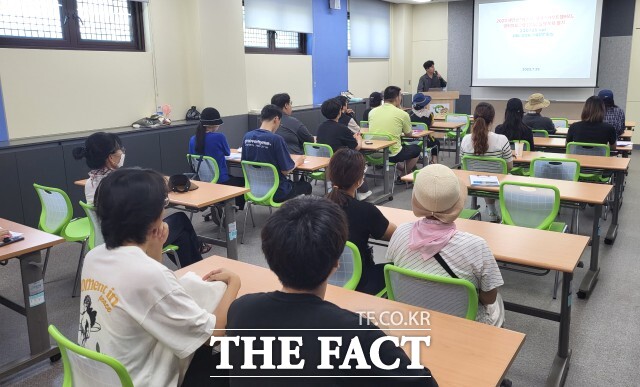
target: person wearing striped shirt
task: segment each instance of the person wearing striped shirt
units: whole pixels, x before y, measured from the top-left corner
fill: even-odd
[[[433,164],[425,167],[416,176],[412,197],[412,209],[415,215],[422,218],[416,222],[401,224],[393,234],[385,258],[396,266],[415,271],[447,277],[454,277],[447,272],[451,271],[457,277],[471,282],[477,288],[479,302],[476,321],[500,327],[504,322],[504,305],[498,290],[504,283],[497,263],[485,240],[478,236],[457,230],[454,222],[463,208],[467,194],[466,188],[451,169],[441,164]],[[434,257],[437,253],[448,267],[449,271]]]
[[[503,158],[506,162],[508,171],[513,168],[513,160],[512,153],[509,141],[506,136],[494,133],[491,129],[495,115],[495,109],[490,103],[482,102],[476,106],[474,113],[474,123],[471,129],[471,133],[466,135],[461,142],[460,148],[461,156],[469,155],[478,156]],[[494,222],[499,222],[498,212],[495,205],[495,199],[484,198],[489,211],[489,221]]]

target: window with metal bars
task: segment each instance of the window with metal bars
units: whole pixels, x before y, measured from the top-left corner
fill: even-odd
[[[140,3],[121,0],[0,0],[0,47],[47,48],[94,50],[113,50],[144,51],[142,8]]]
[[[245,11],[243,5],[243,16],[244,44],[246,53],[266,53],[289,54],[306,54],[306,34],[296,32],[268,30],[251,28],[247,28],[244,22]]]

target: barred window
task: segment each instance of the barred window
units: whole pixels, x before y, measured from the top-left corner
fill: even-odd
[[[245,24],[245,11],[243,5],[243,18],[244,40],[245,52],[250,53],[278,53],[301,54],[306,54],[306,34],[296,32],[267,30],[263,29],[247,28]]]
[[[94,50],[144,50],[142,15],[142,7],[140,3],[121,0],[0,0],[0,47],[49,48],[83,49]]]

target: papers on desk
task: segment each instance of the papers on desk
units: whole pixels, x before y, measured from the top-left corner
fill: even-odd
[[[632,141],[617,141],[617,146],[624,147],[629,146],[633,144]]]
[[[226,160],[237,160],[241,159],[241,153],[230,153],[230,155],[225,157]]]
[[[469,178],[470,178],[470,182],[472,186],[498,187],[500,184],[498,179],[497,176],[475,175],[470,175]]]
[[[5,242],[0,237],[0,247],[19,241],[24,240],[23,234],[21,233],[10,231],[10,234],[9,241]]]

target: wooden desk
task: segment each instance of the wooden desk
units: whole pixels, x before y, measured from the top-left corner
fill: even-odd
[[[446,131],[455,130],[456,135],[455,142],[455,149],[449,149],[441,148],[441,150],[449,151],[454,150],[455,152],[455,166],[460,165],[460,152],[461,128],[467,124],[460,122],[450,122],[434,120],[430,128],[435,131]]]
[[[555,133],[554,134],[550,134],[550,137],[566,137],[566,136],[568,132],[568,128],[557,128]],[[633,131],[629,130],[625,130],[621,136],[618,137],[628,141],[631,140],[632,134],[633,136]],[[534,142],[536,141],[535,139]]]
[[[534,139],[535,147],[538,148],[548,148],[557,150],[561,148],[563,152],[566,148],[566,139],[558,137],[551,137],[547,138],[543,137],[537,137]],[[628,155],[632,151],[633,147],[631,144],[627,146],[616,146],[614,150],[624,155]]]
[[[59,351],[57,347],[51,346],[48,331],[48,320],[40,251],[64,242],[63,238],[35,229],[0,218],[0,226],[11,231],[22,233],[25,239],[5,246],[0,247],[0,261],[5,261],[16,257],[20,262],[20,268],[24,306],[0,296],[0,303],[8,308],[25,316],[29,341],[30,355],[0,366],[0,380],[21,370],[47,359],[54,361],[59,359]],[[9,347],[2,350],[9,351]]]
[[[486,241],[497,260],[508,263],[523,265],[541,269],[562,271],[563,278],[560,313],[549,311],[542,311],[536,308],[505,302],[506,309],[520,313],[559,322],[558,351],[555,358],[546,385],[563,385],[569,366],[571,352],[569,346],[572,294],[570,285],[573,277],[573,273],[590,239],[585,236],[559,233],[507,225],[463,219],[457,219],[455,223],[458,230],[480,236]],[[378,208],[389,221],[398,224],[409,222],[414,222],[419,219],[412,211],[400,209],[378,206]]]
[[[383,158],[383,193],[367,200],[377,204],[393,199],[393,191],[392,189],[394,182],[390,182],[388,174],[389,168],[389,148],[396,143],[396,141],[390,140],[363,140],[362,146],[360,151],[364,153],[369,153],[382,152]],[[367,174],[367,176],[373,176],[373,174]]]
[[[636,126],[636,122],[627,120],[626,122],[625,120],[625,128],[631,130]],[[582,121],[580,120],[575,119],[573,120],[568,120],[568,124],[570,125],[576,122]]]
[[[199,236],[200,239],[208,243],[227,248],[227,257],[237,259],[238,255],[237,250],[237,226],[235,218],[235,210],[233,206],[235,203],[235,198],[249,192],[249,188],[239,187],[196,181],[198,189],[184,193],[170,192],[168,194],[169,201],[172,206],[181,206],[192,212],[198,211],[206,208],[218,203],[224,203],[225,215],[223,218],[223,226],[227,232],[227,236],[226,240],[222,240],[205,236]],[[86,179],[75,181],[73,184],[84,187]]]
[[[292,155],[291,156],[294,161],[298,158],[304,157],[304,162],[295,168],[296,170],[304,172],[314,172],[327,167],[331,158],[325,157],[312,156],[298,155]],[[226,159],[230,163],[237,164],[241,163],[241,157],[230,157]],[[237,149],[231,149],[231,155],[241,155],[237,151]]]
[[[534,183],[556,186],[560,192],[560,197],[563,202],[571,204],[593,204],[595,210],[592,229],[591,240],[592,241],[590,267],[584,277],[577,294],[579,298],[586,298],[590,293],[595,285],[600,270],[598,261],[599,257],[600,237],[600,218],[602,214],[602,208],[612,188],[611,185],[577,182],[521,176],[507,175],[463,170],[453,169],[454,172],[467,188],[470,195],[498,198],[499,187],[487,187],[471,186],[469,175],[488,175],[497,176],[500,182],[508,181]],[[413,173],[402,177],[403,181],[413,182]]]
[[[431,345],[421,353],[422,363],[431,370],[438,383],[442,386],[494,386],[499,384],[521,348],[525,338],[524,334],[430,311]],[[267,269],[245,263],[217,257],[211,257],[177,271],[178,275],[191,271],[202,276],[214,268],[225,267],[240,275],[243,284],[238,295],[277,290],[281,289],[281,285],[274,274]],[[405,315],[411,311],[422,311],[423,309],[330,285],[328,285],[326,299],[343,308],[356,312],[372,311],[378,315],[384,311],[392,312],[397,311]],[[386,329],[387,334],[399,336],[408,333]],[[408,329],[419,326],[409,325],[401,328]]]

